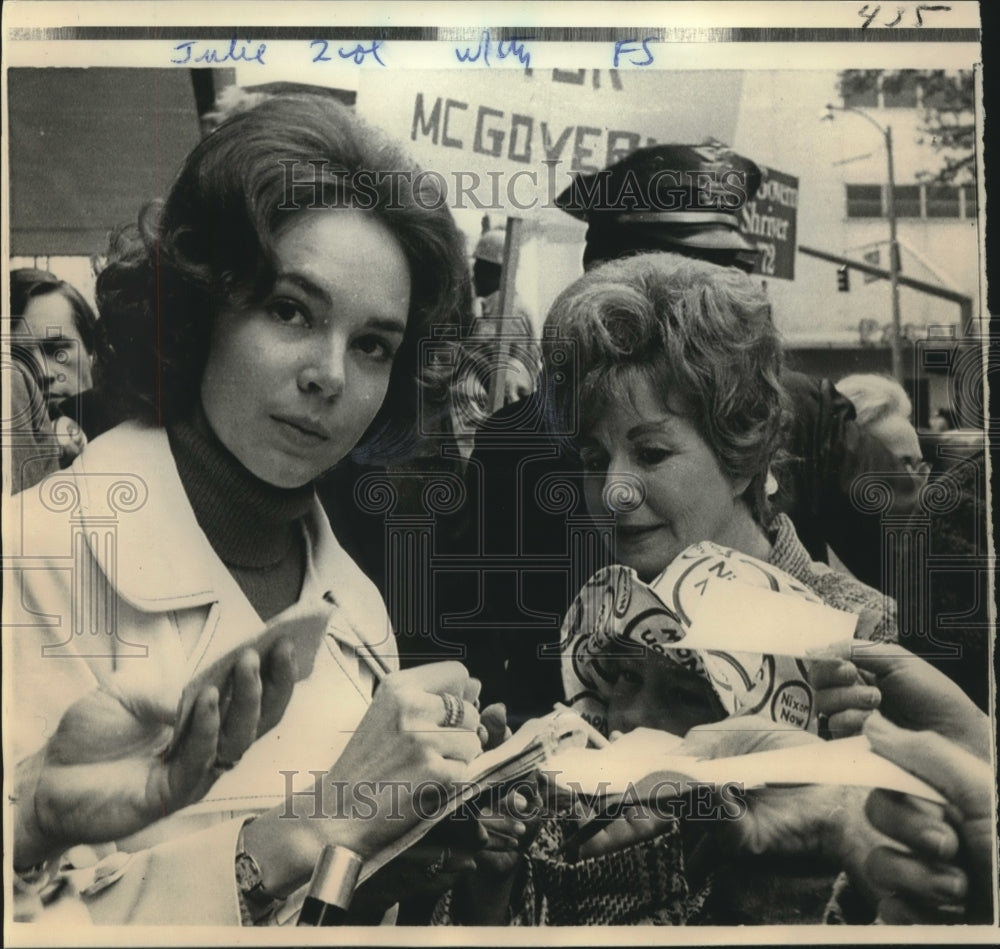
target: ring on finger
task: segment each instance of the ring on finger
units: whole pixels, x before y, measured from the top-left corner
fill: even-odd
[[[444,727],[460,727],[464,719],[464,704],[462,700],[451,693],[445,692],[441,696],[445,709],[445,716]]]
[[[443,869],[451,855],[450,848],[444,848],[437,859],[425,869],[425,874],[427,878],[432,879],[438,875]]]

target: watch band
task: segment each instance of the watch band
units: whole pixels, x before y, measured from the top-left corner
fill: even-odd
[[[234,869],[240,905],[241,921],[244,925],[258,925],[271,915],[284,901],[270,894],[264,889],[260,867],[253,855],[245,849],[244,838],[244,829],[254,818],[250,817],[241,827],[238,835],[234,863]]]

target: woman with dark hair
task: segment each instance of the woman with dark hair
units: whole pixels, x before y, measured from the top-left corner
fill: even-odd
[[[417,357],[432,324],[452,321],[469,300],[462,242],[441,196],[401,152],[341,107],[319,96],[273,98],[222,123],[192,151],[163,204],[146,210],[137,231],[118,235],[97,285],[100,311],[97,377],[127,420],[95,440],[64,476],[44,482],[10,511],[7,553],[33,568],[19,571],[20,602],[5,604],[5,629],[22,624],[6,645],[14,669],[11,742],[19,768],[14,865],[20,870],[56,858],[68,845],[128,838],[81,883],[93,919],[103,922],[249,924],[289,917],[324,845],[344,846],[367,859],[418,821],[418,809],[401,783],[450,783],[481,748],[476,683],[457,662],[401,671],[382,599],[335,538],[313,491],[313,481],[353,451],[375,458],[405,450],[415,431],[423,393],[441,382]],[[110,812],[92,781],[85,796],[51,777],[66,751],[53,752],[49,724],[94,690],[130,698],[107,719],[108,728],[130,736],[129,784],[106,791]],[[204,777],[165,794],[158,816],[206,796],[142,831],[158,786],[138,773],[164,778],[161,759],[187,684],[215,661],[233,666],[219,693],[199,679],[193,719],[203,735],[218,734]],[[266,626],[279,622],[287,633],[272,650],[254,644]],[[81,768],[106,764],[84,752],[94,741],[77,743]],[[300,679],[285,710],[290,678]]]
[[[418,365],[418,347],[434,323],[455,319],[471,300],[461,239],[432,177],[423,175],[401,149],[325,97],[300,95],[267,100],[253,109],[236,114],[192,151],[164,206],[151,206],[141,218],[138,233],[121,232],[97,284],[102,348],[96,368],[98,381],[129,415],[167,425],[194,405],[210,348],[214,314],[225,304],[259,302],[272,288],[277,274],[276,240],[303,211],[339,210],[365,213],[392,236],[406,262],[410,298],[405,331],[394,348],[387,393],[363,443],[368,455],[400,452],[415,434],[414,409],[420,389],[448,382],[444,371]],[[372,296],[379,289],[383,275],[372,266],[358,280]],[[158,318],[163,312],[175,314],[169,322]]]

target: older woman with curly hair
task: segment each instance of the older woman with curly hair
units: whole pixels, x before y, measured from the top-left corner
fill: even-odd
[[[784,358],[768,300],[758,286],[738,270],[668,254],[646,254],[608,263],[591,271],[560,294],[547,317],[549,370],[570,373],[571,382],[552,387],[552,405],[563,431],[576,431],[572,441],[587,474],[588,507],[595,513],[615,515],[615,558],[648,582],[663,571],[683,548],[708,539],[776,565],[801,581],[832,605],[857,611],[888,605],[878,593],[811,559],[797,541],[787,516],[773,514],[768,501],[770,466],[780,464],[784,398],[778,375]],[[892,633],[892,615],[885,615],[871,632],[876,639]],[[614,505],[616,481],[633,500]]]
[[[126,420],[94,441],[69,470],[21,494],[5,513],[5,553],[13,558],[19,597],[4,598],[5,658],[14,670],[7,737],[17,769],[14,863],[25,879],[63,874],[62,851],[82,842],[110,855],[72,877],[96,922],[252,924],[294,916],[288,897],[304,885],[325,845],[344,846],[367,859],[420,820],[400,782],[450,782],[481,749],[475,682],[457,662],[401,672],[384,605],[374,587],[340,546],[314,493],[313,481],[352,452],[399,451],[417,430],[418,392],[441,381],[417,357],[432,324],[453,321],[470,299],[462,241],[442,199],[406,156],[342,107],[321,96],[276,97],[226,120],[193,150],[163,203],[147,209],[137,230],[119,235],[97,284],[100,310],[97,377]],[[289,631],[272,649],[257,645],[266,623]],[[224,679],[193,679],[214,660],[223,663]],[[195,690],[190,718],[178,718],[191,681]]]
[[[588,508],[596,514],[614,515],[614,560],[632,568],[647,583],[660,575],[684,548],[707,540],[777,567],[828,605],[863,616],[861,635],[876,639],[896,638],[894,604],[876,591],[810,558],[786,515],[771,513],[768,484],[772,465],[780,464],[785,399],[778,379],[783,355],[766,296],[744,273],[693,259],[658,253],[611,262],[587,274],[558,296],[547,319],[549,364],[569,346],[572,357],[559,363],[572,382],[553,387],[552,406],[562,431],[577,430],[573,442],[584,469]],[[603,685],[615,691],[616,729],[629,727],[629,706],[646,721],[657,706],[666,716],[670,690],[644,691],[640,684],[615,677]],[[674,665],[649,655],[648,668]],[[704,711],[713,706],[709,689]]]
[[[783,355],[766,296],[744,272],[672,254],[644,254],[602,264],[562,291],[549,312],[543,346],[554,431],[568,432],[583,469],[587,506],[594,515],[614,516],[612,559],[634,570],[640,580],[650,585],[690,546],[707,541],[757,560],[802,594],[860,616],[857,636],[883,640],[896,638],[894,606],[878,592],[810,558],[785,514],[773,515],[768,502],[770,467],[780,461],[784,396],[778,379]],[[779,922],[783,896],[796,891],[801,905],[810,902],[790,877],[752,904],[749,897],[733,901],[719,872],[733,855],[702,836],[707,824],[674,820],[616,821],[581,848],[578,861],[564,847],[576,824],[569,818],[546,821],[520,863],[507,860],[508,885],[521,880],[511,905],[513,922],[557,924],[610,923]],[[669,648],[664,654],[632,645],[595,659],[587,689],[607,710],[600,722],[613,732],[645,726],[683,736],[694,728],[731,715],[702,663],[691,663]],[[442,918],[500,922],[503,908],[484,897],[500,890],[464,882]],[[821,823],[820,817],[787,802],[788,827],[770,829],[784,853],[798,834],[794,821]],[[802,921],[801,906],[784,904],[785,921]],[[822,853],[831,872],[844,853]],[[814,835],[825,842],[840,841],[839,831]],[[745,711],[760,707],[770,696],[758,695]],[[816,884],[826,897],[831,875]],[[762,691],[776,685],[761,673]],[[762,670],[775,667],[758,654]],[[581,696],[566,694],[571,705]]]

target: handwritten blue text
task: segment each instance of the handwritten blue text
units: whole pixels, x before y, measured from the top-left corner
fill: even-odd
[[[171,58],[170,63],[178,65],[183,65],[200,63],[215,64],[230,62],[254,62],[265,66],[264,57],[267,43],[261,42],[255,45],[250,40],[240,41],[233,39],[222,49],[214,47],[202,48],[198,41],[185,41],[175,45],[174,52],[182,58]]]
[[[613,68],[618,68],[622,57],[628,57],[625,61],[627,65],[638,66],[647,66],[653,63],[654,57],[649,47],[650,42],[656,42],[656,37],[646,37],[640,43],[633,39],[622,41],[616,41],[613,60]],[[637,56],[644,56],[644,59],[638,59]]]
[[[490,58],[491,52],[494,48],[489,30],[483,30],[479,44],[475,47],[467,47],[463,50],[456,46],[455,51],[456,58],[461,63],[467,62],[476,63],[482,58],[483,66],[491,66]],[[524,45],[530,37],[512,37],[511,39],[498,41],[495,46],[495,55],[497,59],[503,59],[509,57],[516,57],[525,68],[530,68],[530,53]]]
[[[384,67],[386,64],[379,55],[379,49],[384,47],[384,41],[373,40],[369,46],[358,43],[353,48],[343,47],[338,48],[337,53],[342,60],[352,59],[355,64],[360,65],[364,62],[367,56],[372,56],[378,64]],[[316,63],[323,62],[333,62],[334,60],[328,53],[331,44],[326,40],[318,39],[310,42],[310,47],[317,49],[312,61]]]

